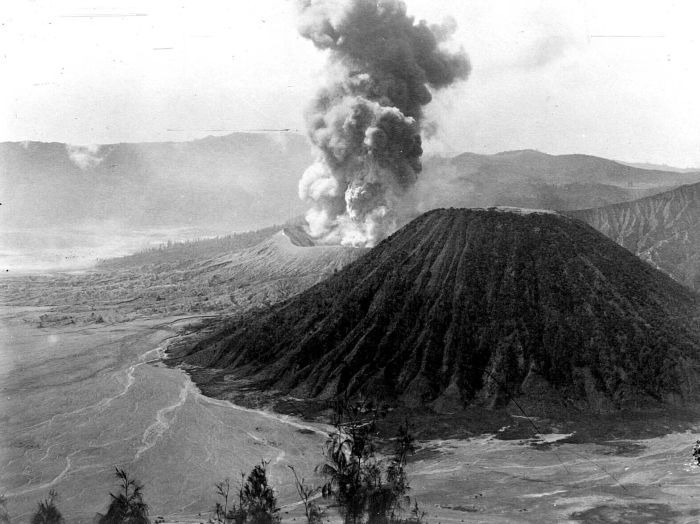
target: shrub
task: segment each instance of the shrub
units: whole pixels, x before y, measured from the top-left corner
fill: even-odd
[[[274,492],[267,479],[267,466],[270,462],[262,460],[260,464],[255,466],[246,478],[245,474],[242,475],[238,496],[239,500],[238,505],[232,503],[229,510],[230,482],[228,478],[216,485],[216,493],[220,500],[216,502],[214,510],[214,517],[209,521],[218,524],[227,524],[231,523],[242,524],[246,523],[253,524],[275,524],[280,521],[279,510]]]
[[[47,499],[40,502],[36,511],[30,520],[31,524],[64,524],[65,521],[57,507],[56,502],[58,495],[56,491],[51,490]]]
[[[5,496],[0,495],[0,524],[9,524],[11,521],[9,514],[7,510],[7,500]]]
[[[321,488],[307,486],[303,478],[300,480],[293,466],[288,466],[293,473],[295,480],[295,486],[300,499],[304,506],[308,524],[320,524],[324,516],[324,512],[314,501],[315,496],[320,492]]]
[[[272,524],[280,521],[278,514],[279,510],[273,488],[268,485],[266,468],[269,462],[263,460],[260,464],[255,466],[249,475],[242,489],[241,505],[247,515],[247,522],[254,524]]]
[[[120,490],[117,495],[110,493],[111,501],[107,513],[99,518],[99,524],[151,524],[148,515],[148,505],[144,502],[142,491],[143,487],[137,480],[130,478],[127,472],[121,469],[117,468],[115,474],[120,484]]]
[[[232,503],[231,508],[229,508],[229,498],[231,486],[228,477],[223,481],[216,484],[216,493],[220,500],[215,503],[214,511],[214,515],[209,521],[210,524],[227,524],[231,523],[242,524],[245,522],[246,516],[245,512],[242,508],[242,494],[245,475],[243,474],[241,478],[241,484],[239,490],[239,504]]]
[[[409,499],[407,495],[410,488],[405,472],[405,467],[408,455],[414,452],[413,438],[407,424],[399,426],[393,454],[387,462],[376,457],[377,440],[375,432],[376,423],[379,413],[371,404],[361,402],[356,404],[342,403],[334,424],[335,428],[326,444],[326,461],[318,468],[328,481],[322,489],[323,496],[332,496],[348,524],[357,524],[365,521],[371,524],[383,524],[400,521],[399,514]]]

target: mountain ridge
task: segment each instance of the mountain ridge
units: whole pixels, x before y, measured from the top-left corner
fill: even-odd
[[[464,153],[449,158],[428,156],[424,163],[424,175],[418,181],[416,196],[421,211],[443,207],[473,207],[509,206],[566,210],[584,209],[633,200],[668,190],[683,184],[700,181],[700,172],[685,173],[653,171],[631,167],[615,161],[589,155],[578,154],[552,155],[534,150],[526,149],[487,155]]]
[[[13,270],[88,267],[94,260],[127,253],[158,241],[217,236],[279,224],[305,212],[308,206],[297,199],[299,177],[314,160],[306,137],[293,133],[236,133],[187,141],[177,141],[83,145],[29,141],[0,143],[0,187],[3,191],[3,252],[0,257],[3,268]],[[530,149],[487,155],[467,153],[448,158],[424,156],[424,170],[397,210],[400,225],[432,208],[509,206],[571,210],[588,208],[635,199],[692,181],[700,181],[700,173],[672,173],[637,170],[601,158],[583,155],[553,156]]]
[[[700,184],[689,184],[655,195],[634,201],[598,208],[570,212],[569,214],[586,222],[616,242],[680,282],[695,290],[700,290]]]
[[[648,403],[694,396],[698,382],[681,363],[698,359],[698,327],[688,316],[697,314],[698,297],[582,222],[564,215],[538,212],[516,213],[502,210],[436,210],[424,214],[334,275],[301,294],[269,309],[230,322],[223,330],[175,356],[179,361],[210,370],[200,385],[207,394],[227,397],[237,381],[297,397],[322,399],[347,394],[369,393],[410,405],[457,406],[475,402],[495,406],[509,402],[509,396],[540,395],[543,388],[584,409],[612,409],[646,397]]]

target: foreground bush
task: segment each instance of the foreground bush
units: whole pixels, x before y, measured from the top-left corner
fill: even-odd
[[[320,487],[308,486],[292,466],[288,466],[293,473],[297,492],[303,505],[308,524],[321,524],[325,515],[323,510],[316,502],[319,496],[332,499],[347,524],[422,524],[424,515],[415,501],[411,508],[408,494],[410,488],[405,469],[408,457],[415,451],[414,440],[406,423],[399,426],[392,453],[387,458],[379,458],[377,450],[379,442],[376,432],[376,423],[380,412],[368,403],[351,404],[344,402],[337,405],[334,429],[330,434],[325,449],[325,462],[317,467],[326,479],[326,483]],[[216,484],[217,500],[209,524],[279,524],[281,520],[275,492],[269,484],[267,474],[268,461],[263,460],[246,475],[242,473],[236,502],[232,501],[231,486],[229,478]],[[98,514],[94,521],[100,524],[150,524],[149,509],[143,498],[143,486],[123,469],[115,468],[120,489],[117,494],[110,493],[111,499],[106,514]],[[57,493],[52,490],[47,498],[39,503],[37,511],[30,520],[31,524],[66,524],[56,505]],[[0,524],[10,523],[5,498],[0,495]],[[700,440],[693,453],[700,464]],[[401,517],[408,509],[409,518]],[[163,522],[162,517],[158,517],[155,522]]]
[[[267,473],[268,461],[263,461],[254,467],[247,477],[242,475],[238,496],[238,504],[232,503],[229,509],[230,481],[226,479],[216,485],[216,491],[220,501],[216,503],[214,510],[214,517],[209,521],[218,524],[275,524],[280,521],[279,510],[273,488],[268,484]]]
[[[37,510],[30,520],[31,524],[64,524],[65,521],[57,507],[56,502],[58,495],[56,491],[51,490],[47,499],[39,502]],[[6,521],[9,522],[9,516]]]
[[[304,506],[306,516],[308,524],[320,524],[325,515],[323,511],[315,501],[316,496],[323,489],[319,487],[312,487],[307,485],[304,478],[299,478],[296,471],[292,465],[287,465],[294,475],[295,481],[295,486],[299,497]]]
[[[126,471],[116,468],[116,476],[120,483],[120,490],[117,495],[110,493],[111,501],[107,513],[99,518],[99,524],[151,524],[148,515],[148,505],[144,502],[142,492],[143,486],[136,480],[130,477]]]
[[[318,468],[327,480],[322,493],[334,499],[347,524],[383,524],[405,522],[399,516],[410,501],[407,494],[410,488],[405,469],[407,457],[415,451],[413,438],[408,429],[407,423],[399,427],[392,456],[387,460],[377,458],[377,447],[376,424],[379,412],[368,403],[351,404],[341,403],[337,408],[335,428],[326,445],[326,461]],[[421,521],[422,516],[416,504],[412,520]]]
[[[7,510],[7,500],[5,496],[0,495],[0,524],[9,524],[11,521],[9,514]]]

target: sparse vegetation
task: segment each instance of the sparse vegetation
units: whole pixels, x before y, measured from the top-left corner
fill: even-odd
[[[231,523],[242,524],[245,520],[246,515],[242,508],[243,483],[245,479],[245,474],[242,474],[238,494],[239,505],[233,503],[229,508],[229,500],[231,493],[231,485],[229,477],[215,485],[216,489],[216,493],[219,500],[215,503],[214,512],[214,516],[208,521],[212,524],[227,524]]]
[[[147,504],[143,500],[142,486],[137,480],[130,477],[126,471],[117,467],[115,474],[119,482],[120,489],[117,495],[110,493],[111,500],[106,514],[99,519],[99,524],[150,524],[148,513],[149,509]]]
[[[9,524],[11,521],[9,514],[7,510],[7,501],[6,496],[0,495],[0,524]]]
[[[315,501],[316,496],[320,493],[321,488],[317,487],[312,487],[305,484],[305,479],[299,477],[295,469],[292,465],[287,466],[289,467],[293,474],[295,479],[295,486],[299,497],[304,506],[306,516],[308,524],[318,524],[322,521],[324,514],[323,510],[320,507]]]
[[[336,409],[335,431],[331,434],[326,446],[326,461],[318,468],[328,481],[323,488],[323,494],[334,499],[347,524],[369,523],[374,524],[396,523],[402,521],[400,516],[406,504],[410,502],[407,494],[410,489],[405,470],[407,457],[416,450],[406,422],[398,428],[398,435],[394,442],[394,450],[388,461],[377,457],[378,439],[376,433],[376,424],[380,411],[369,402],[362,401],[357,403],[339,402]]]
[[[417,500],[414,499],[414,504],[411,510],[411,516],[408,520],[409,523],[414,524],[423,524],[426,514],[426,512],[421,509],[418,504]]]
[[[47,498],[40,502],[39,502],[37,510],[31,518],[31,524],[64,524],[65,521],[61,513],[56,506],[56,502],[58,498],[58,493],[52,489],[49,493]]]
[[[407,423],[402,424],[394,441],[393,453],[388,460],[377,458],[376,422],[380,412],[369,402],[349,403],[337,402],[334,420],[335,431],[331,434],[326,447],[325,462],[317,468],[328,479],[324,487],[309,486],[292,465],[287,465],[293,474],[297,492],[303,505],[308,524],[321,524],[326,513],[316,501],[321,496],[334,500],[346,523],[389,524],[422,524],[424,515],[415,500],[408,518],[402,519],[399,514],[410,500],[407,494],[410,488],[404,469],[408,455],[415,451],[414,442]],[[236,503],[233,499],[232,486],[228,477],[215,485],[217,498],[209,524],[277,524],[281,521],[274,488],[268,484],[267,469],[269,461],[262,460],[247,474],[241,474]],[[143,500],[143,485],[118,466],[114,471],[120,485],[117,494],[110,493],[111,500],[106,514],[97,516],[96,521],[100,524],[150,524],[148,505]],[[58,494],[52,489],[46,499],[39,502],[37,510],[31,519],[31,524],[64,524],[65,521],[56,505]],[[0,495],[0,524],[9,524],[11,520],[6,508],[7,499]],[[155,522],[164,522],[163,517],[157,517]]]
[[[277,501],[272,487],[268,485],[267,474],[267,467],[270,462],[262,460],[260,464],[256,465],[248,476],[242,490],[241,505],[246,513],[246,521],[252,524],[272,524],[280,520],[278,513]]]
[[[214,515],[208,522],[218,524],[227,524],[231,523],[240,524],[274,524],[280,521],[279,510],[273,488],[268,484],[267,469],[269,462],[263,460],[260,464],[256,465],[247,476],[242,473],[238,496],[238,504],[233,503],[229,506],[231,491],[231,484],[228,478],[216,484],[216,493],[219,500],[215,503]]]
[[[257,230],[210,238],[189,240],[178,242],[168,241],[156,247],[145,249],[130,255],[100,261],[97,266],[101,269],[124,269],[168,263],[176,263],[183,264],[190,261],[219,256],[223,254],[231,254],[253,246],[271,236],[284,226],[278,225],[274,225]]]

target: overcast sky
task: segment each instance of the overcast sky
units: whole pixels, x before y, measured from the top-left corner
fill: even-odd
[[[131,141],[180,140],[254,129],[303,129],[303,108],[314,92],[323,67],[324,55],[296,33],[295,3],[289,0],[221,1],[191,0],[146,1],[30,0],[7,3],[0,14],[0,141],[39,140],[86,144]],[[700,44],[698,37],[699,2],[639,1],[408,0],[408,12],[436,23],[451,14],[460,26],[454,38],[469,53],[474,72],[466,83],[436,97],[427,112],[440,128],[428,144],[428,150],[486,152],[530,148],[552,153],[586,153],[624,160],[700,167]]]

